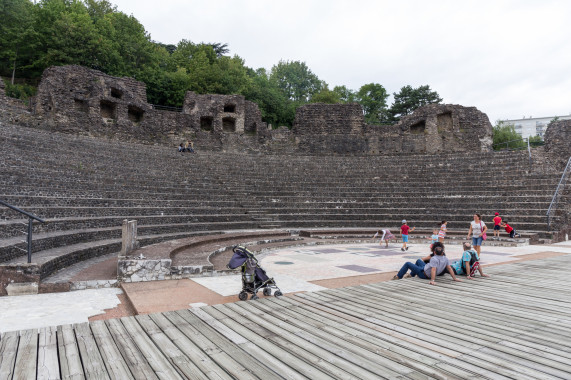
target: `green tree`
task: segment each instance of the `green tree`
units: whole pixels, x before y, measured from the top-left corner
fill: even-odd
[[[356,92],[348,88],[344,85],[340,86],[336,86],[333,88],[333,92],[337,94],[339,98],[342,103],[348,103],[355,102],[357,97]]]
[[[514,125],[510,124],[506,124],[499,119],[493,127],[493,150],[512,149],[517,149],[526,147],[527,143],[523,139],[515,130]]]
[[[359,90],[356,95],[357,102],[363,107],[366,121],[371,124],[381,124],[381,115],[385,109],[386,110],[388,94],[386,90],[382,85],[375,83],[370,83],[362,86]]]
[[[281,61],[272,67],[270,75],[270,80],[274,81],[284,94],[291,100],[299,104],[306,103],[312,95],[318,92],[324,87],[324,83],[309,69],[305,62],[295,61]]]
[[[295,114],[295,107],[291,101],[284,95],[280,88],[278,88],[275,82],[271,81],[265,69],[261,68],[257,70],[247,69],[247,72],[250,79],[250,85],[243,94],[246,99],[257,103],[261,112],[263,121],[275,127],[284,125],[290,127],[293,122]]]
[[[398,121],[402,117],[411,113],[416,109],[422,106],[433,103],[440,103],[442,100],[436,91],[432,91],[428,85],[421,86],[417,88],[416,89],[409,85],[402,87],[399,93],[393,93],[394,97],[394,101],[389,110],[388,114],[393,121]]]
[[[339,93],[329,90],[326,86],[318,92],[312,95],[310,99],[309,103],[321,103],[332,104],[341,103],[341,99]]]
[[[0,0],[0,73],[11,76],[11,84],[14,85],[14,80],[20,67],[27,65],[36,45],[37,35],[33,27],[33,4],[27,0]]]

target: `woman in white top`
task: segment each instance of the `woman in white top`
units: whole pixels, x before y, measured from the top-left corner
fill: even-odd
[[[481,219],[480,214],[474,213],[474,220],[471,222],[467,239],[469,239],[472,234],[472,244],[477,252],[479,258],[480,257],[481,245],[483,240],[482,235],[486,234],[487,228],[485,223]]]

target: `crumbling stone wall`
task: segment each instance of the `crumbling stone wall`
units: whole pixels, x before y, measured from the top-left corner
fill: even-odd
[[[248,145],[258,145],[258,139],[263,140],[267,138],[266,124],[261,121],[261,114],[255,103],[249,102],[239,95],[198,95],[191,92],[186,94],[182,112],[174,112],[156,109],[147,102],[145,84],[130,78],[113,77],[96,70],[74,65],[47,68],[44,72],[37,94],[32,103],[32,109],[35,115],[40,121],[39,126],[56,130],[118,139],[161,144],[175,146],[188,139],[194,140],[197,149],[212,150],[236,150]]]
[[[299,150],[312,153],[367,153],[367,142],[363,135],[366,128],[362,107],[358,103],[346,104],[328,104],[316,103],[302,106],[297,109],[292,132]]]
[[[357,104],[309,104],[298,108],[292,130],[270,130],[261,119],[261,113],[256,104],[248,101],[242,95],[201,95],[190,92],[186,94],[181,113],[159,110],[147,103],[145,84],[130,78],[118,78],[84,67],[71,65],[45,69],[36,97],[31,100],[32,116],[22,110],[3,112],[1,118],[29,126],[115,139],[165,145],[176,146],[188,139],[194,140],[196,150],[213,150],[291,154],[387,154],[480,151],[491,150],[492,128],[487,116],[475,108],[456,105],[428,105],[403,118],[397,125],[387,126],[366,125],[361,105]],[[8,102],[0,100],[0,107],[14,109]]]
[[[361,106],[357,104],[310,104],[298,108],[292,132],[300,150],[318,153],[394,154],[403,153],[427,153],[473,151],[487,151],[491,149],[492,141],[492,127],[487,116],[473,107],[465,107],[457,105],[428,105],[420,108],[410,115],[403,117],[398,124],[381,126],[373,125],[366,125]]]
[[[559,158],[563,162],[568,160],[571,155],[571,120],[563,120],[552,123],[546,130],[544,138],[546,152],[547,152]]]
[[[458,105],[442,104],[431,104],[419,108],[410,115],[403,117],[398,124],[390,128],[380,128],[380,150],[385,152],[422,153],[476,151],[490,151],[492,147],[492,126],[487,115],[473,107],[466,107]],[[399,139],[395,139],[398,135]]]

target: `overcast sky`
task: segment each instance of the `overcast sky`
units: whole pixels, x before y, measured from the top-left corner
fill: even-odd
[[[355,90],[365,83],[381,83],[389,93],[397,92],[405,85],[418,86],[428,84],[448,103],[474,106],[488,115],[492,124],[498,119],[507,119],[571,114],[571,1],[561,0],[514,1],[504,0],[409,1],[325,0],[110,0],[122,12],[134,15],[144,26],[154,41],[175,44],[182,39],[198,42],[220,42],[229,44],[230,54],[240,55],[249,67],[269,69],[281,59],[304,61],[319,78],[326,81],[331,89],[336,85],[344,85]]]

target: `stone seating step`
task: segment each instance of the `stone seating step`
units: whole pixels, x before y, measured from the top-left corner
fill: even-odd
[[[42,280],[56,273],[57,271],[76,263],[112,253],[121,251],[121,239],[105,239],[75,244],[45,250],[32,255],[32,262],[41,265],[41,278]],[[206,232],[190,232],[140,236],[138,240],[142,246],[158,243],[164,241],[199,235],[221,233],[218,231],[210,231]],[[9,264],[15,264],[25,262],[26,258],[17,258],[8,262],[0,263],[0,265]]]

